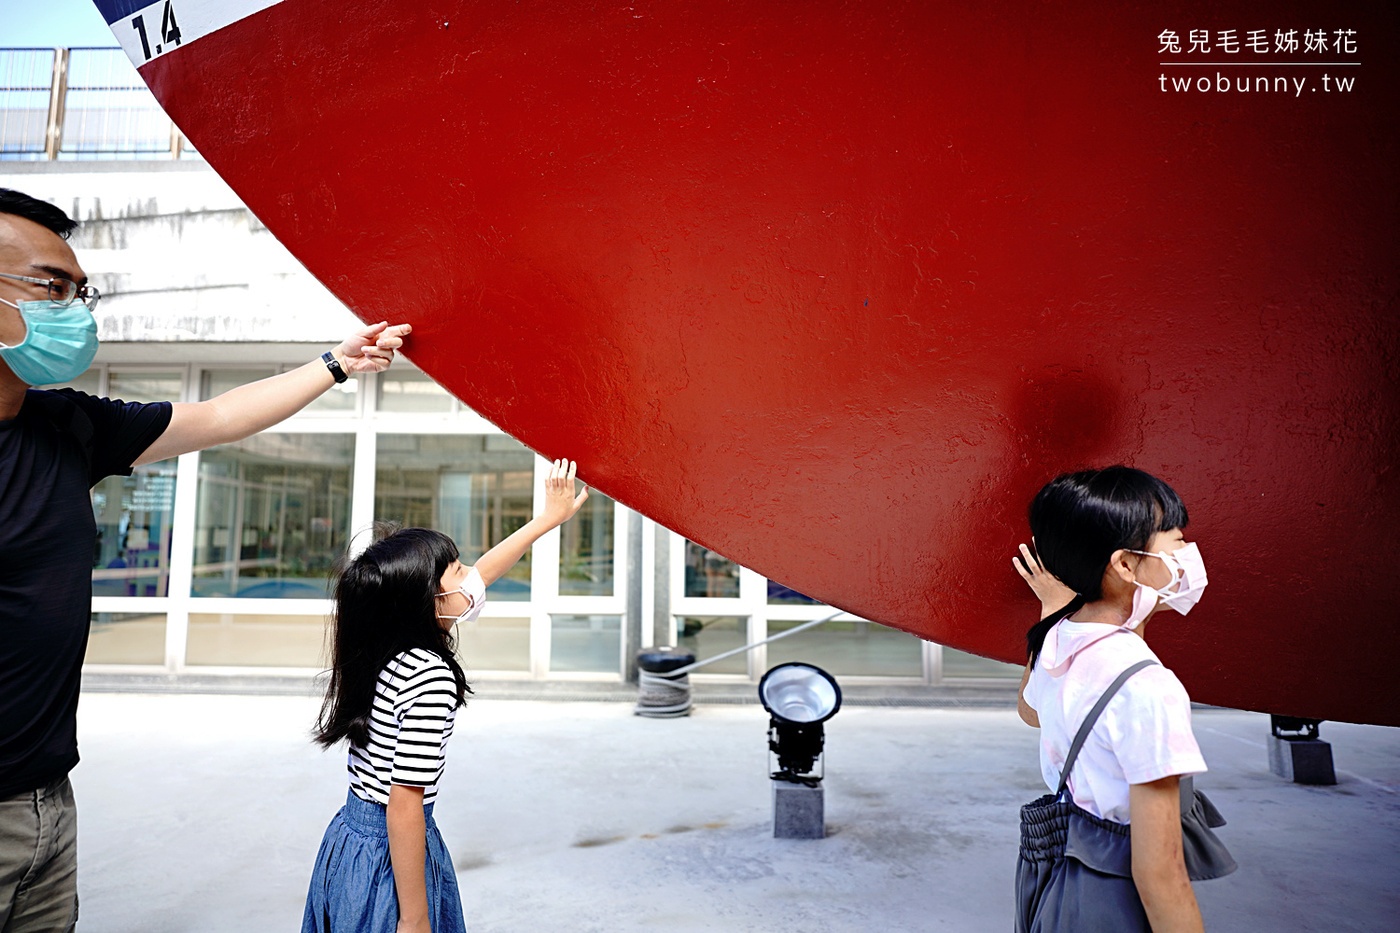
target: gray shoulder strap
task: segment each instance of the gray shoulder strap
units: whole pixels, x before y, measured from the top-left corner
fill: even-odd
[[[1097,720],[1108,703],[1130,677],[1142,669],[1159,662],[1150,659],[1146,659],[1131,666],[1118,676],[1115,680],[1104,692],[1084,720],[1069,749],[1056,792],[1057,798],[1065,789],[1069,775],[1081,749]]]

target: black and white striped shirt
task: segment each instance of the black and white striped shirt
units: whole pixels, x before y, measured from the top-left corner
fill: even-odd
[[[368,744],[364,749],[351,744],[348,757],[351,790],[360,799],[388,806],[390,784],[424,787],[424,804],[433,802],[444,767],[447,742],[452,733],[457,705],[456,685],[451,670],[441,657],[424,649],[415,649],[398,654],[379,674],[372,708]]]

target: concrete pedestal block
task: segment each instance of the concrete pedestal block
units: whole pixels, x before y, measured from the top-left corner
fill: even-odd
[[[1332,785],[1336,783],[1330,743],[1319,739],[1291,738],[1270,735],[1268,743],[1270,770],[1278,776],[1296,783],[1318,785]]]
[[[819,785],[814,787],[777,780],[772,780],[773,794],[774,838],[820,839],[825,837],[824,816],[824,789]]]

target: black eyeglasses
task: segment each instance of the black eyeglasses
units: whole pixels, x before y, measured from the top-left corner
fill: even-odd
[[[66,307],[76,299],[82,301],[89,311],[94,311],[101,296],[99,290],[89,285],[80,286],[69,278],[57,277],[45,279],[35,277],[0,273],[0,277],[48,286],[49,300]]]

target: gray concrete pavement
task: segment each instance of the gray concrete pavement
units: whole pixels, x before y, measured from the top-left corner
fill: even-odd
[[[480,700],[460,714],[436,815],[458,868],[470,928],[476,933],[679,931],[843,933],[847,931],[1009,931],[1019,805],[1040,793],[1035,736],[1010,710],[846,707],[828,724],[827,840],[781,842],[770,837],[764,714],[760,706],[701,705],[689,720],[644,720],[623,704]],[[317,704],[303,697],[87,694],[79,710],[83,761],[72,775],[80,806],[81,933],[256,933],[297,929],[309,872],[324,827],[345,796],[343,752],[318,752],[306,738]],[[1330,789],[1284,784],[1266,770],[1266,716],[1200,709],[1195,728],[1212,771],[1197,781],[1231,821],[1221,834],[1243,867],[1230,878],[1196,885],[1209,931],[1393,931],[1400,920],[1400,730],[1327,723],[1341,783]]]

